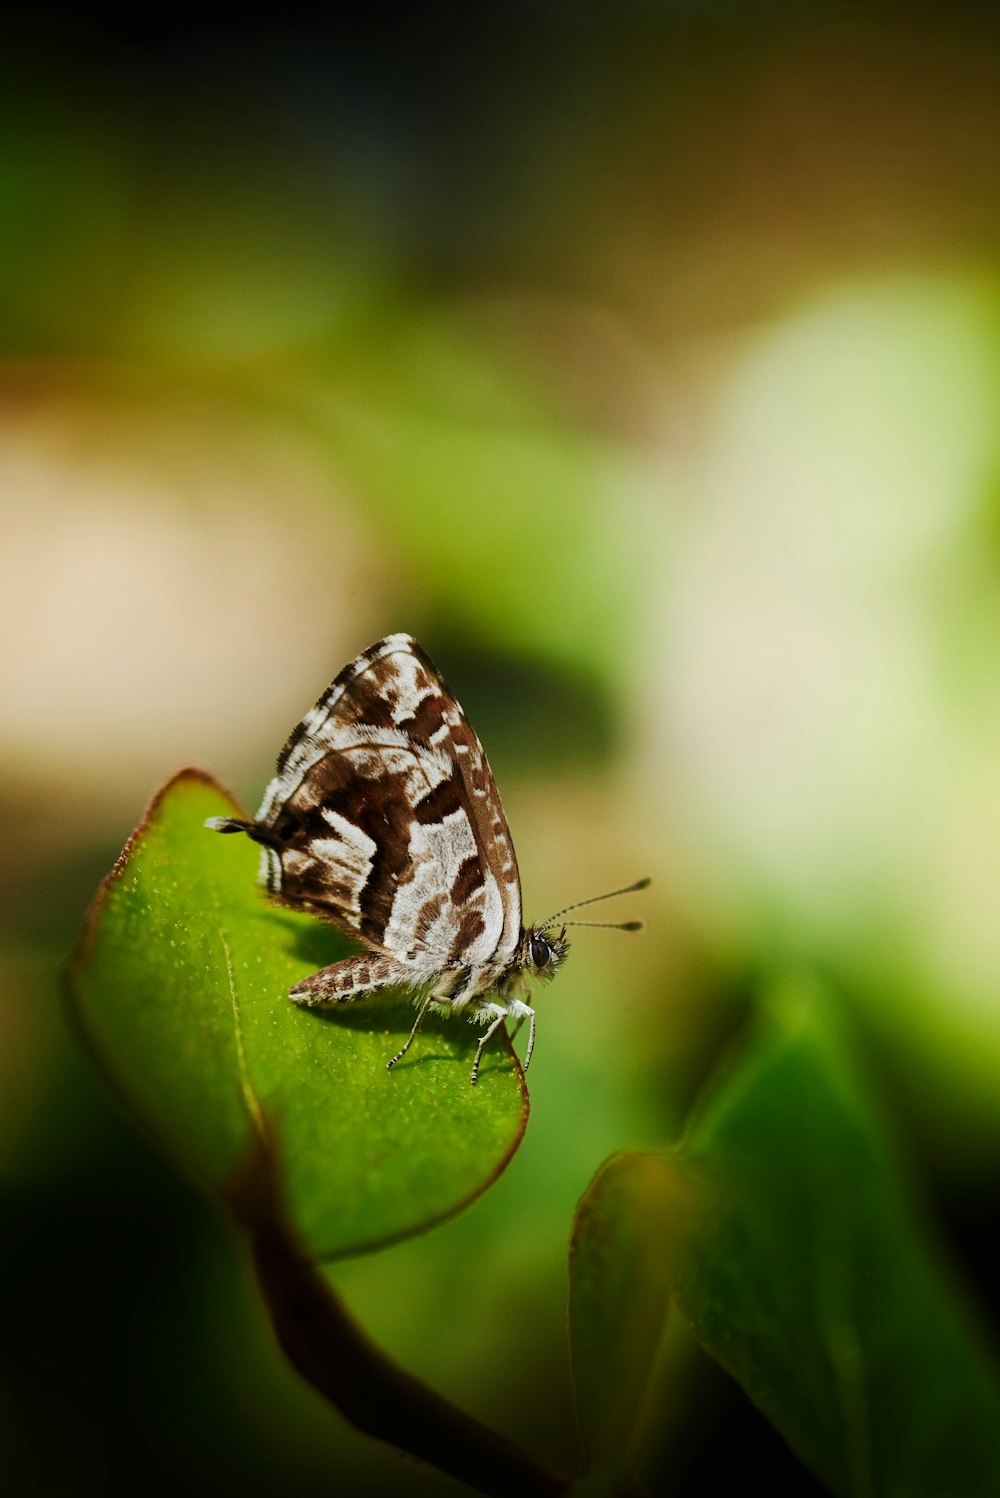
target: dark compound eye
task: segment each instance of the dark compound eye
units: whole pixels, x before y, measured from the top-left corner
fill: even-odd
[[[532,938],[530,948],[531,959],[536,968],[541,968],[548,964],[552,955],[551,946],[543,939],[537,936]]]

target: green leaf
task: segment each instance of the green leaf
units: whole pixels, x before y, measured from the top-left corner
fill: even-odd
[[[344,938],[312,919],[268,905],[256,882],[258,852],[246,838],[222,837],[204,828],[206,816],[242,814],[227,795],[201,772],[183,771],[160,792],[99,893],[69,979],[80,1026],[105,1072],[128,1105],[175,1159],[211,1189],[226,1190],[247,1154],[250,1132],[265,1119],[276,1135],[291,1216],[310,1251],[324,1258],[364,1251],[425,1228],[464,1206],[496,1178],[519,1145],[528,1115],[523,1076],[509,1046],[490,1046],[475,1089],[468,1081],[478,1031],[457,1021],[429,1019],[411,1053],[389,1074],[384,1067],[410,1029],[415,1011],[407,998],[388,996],[331,1010],[300,1010],[287,997],[290,985],[350,950]]]
[[[1000,1493],[1000,1386],[992,1359],[981,1344],[977,1326],[936,1253],[888,1139],[821,995],[811,992],[791,995],[777,1008],[748,1056],[712,1098],[676,1159],[664,1202],[672,1200],[673,1230],[664,1240],[678,1307],[708,1352],[733,1374],[792,1447],[837,1495],[972,1498]]]
[[[569,1335],[577,1415],[588,1465],[623,1461],[660,1338],[668,1297],[667,1267],[663,1246],[671,1175],[663,1161],[652,1154],[613,1155],[598,1171],[579,1204],[571,1237],[569,1263]]]

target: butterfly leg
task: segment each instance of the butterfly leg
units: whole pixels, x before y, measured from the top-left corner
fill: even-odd
[[[536,1018],[535,1011],[528,1005],[518,1000],[510,1000],[507,1013],[512,1017],[516,1017],[516,1022],[511,1035],[511,1040],[515,1039],[525,1019],[529,1019],[529,1037],[522,1069],[526,1072],[530,1063],[535,1041],[535,1026]]]
[[[530,1064],[535,1042],[535,1036],[536,1016],[534,1010],[529,1010],[529,1037],[522,1069],[526,1072]]]
[[[386,1069],[390,1070],[406,1053],[417,1034],[432,1002],[432,996],[428,996],[422,1003],[410,1033],[402,1047],[390,1061],[386,1063]]]
[[[498,1005],[483,1005],[480,1013],[493,1018],[481,1040],[477,1049],[472,1068],[470,1079],[471,1085],[476,1085],[481,1058],[484,1050],[489,1041],[503,1023],[507,1016],[507,1009]]]

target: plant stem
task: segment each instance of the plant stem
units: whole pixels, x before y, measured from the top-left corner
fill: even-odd
[[[533,1457],[469,1416],[396,1365],[372,1343],[301,1248],[279,1205],[272,1149],[265,1140],[229,1194],[231,1206],[248,1235],[255,1271],[280,1346],[299,1373],[363,1433],[397,1446],[493,1498],[552,1498],[569,1490],[569,1479],[537,1462]]]

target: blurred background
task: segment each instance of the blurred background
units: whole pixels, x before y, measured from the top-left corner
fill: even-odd
[[[185,762],[210,769],[254,808],[288,730],[354,653],[391,630],[413,631],[440,665],[486,744],[518,846],[529,917],[650,873],[656,884],[620,912],[649,920],[643,937],[578,931],[571,965],[541,1000],[528,1138],[507,1173],[469,1212],[425,1237],[331,1272],[358,1317],[395,1358],[553,1464],[576,1464],[564,1335],[566,1242],[575,1201],[609,1151],[672,1140],[771,981],[803,967],[823,974],[846,1011],[988,1332],[996,1322],[1000,1116],[1000,35],[993,7],[677,2],[534,6],[503,0],[487,10],[423,7],[366,22],[105,29],[46,10],[7,19],[0,58],[0,655],[3,877],[0,1117],[4,1267],[0,1282],[0,1480],[12,1494],[435,1492],[461,1489],[348,1431],[279,1361],[230,1229],[131,1132],[66,1029],[58,984],[89,898],[158,784]],[[732,1386],[674,1332],[660,1373],[665,1402],[643,1444],[650,1485],[677,1494],[819,1491]]]

